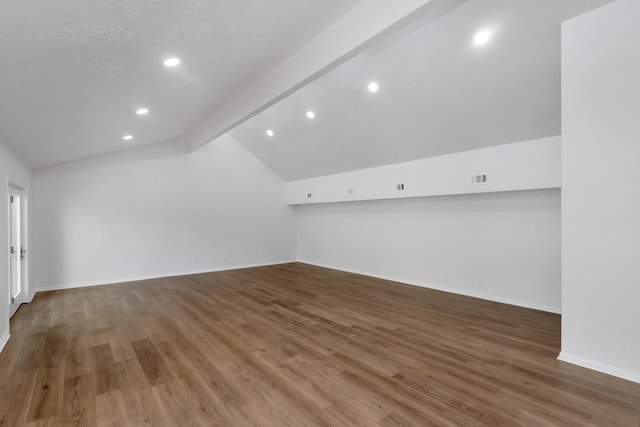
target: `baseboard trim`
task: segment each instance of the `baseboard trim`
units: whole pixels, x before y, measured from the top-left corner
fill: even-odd
[[[617,377],[640,384],[640,373],[621,369],[614,366],[592,360],[561,351],[557,359],[561,361],[599,372]]]
[[[454,288],[439,286],[428,283],[383,275],[351,269],[313,262],[305,260],[298,260],[297,262],[340,271],[372,277],[401,283],[450,293],[472,297],[526,308],[557,314],[561,313],[561,308],[542,305],[519,300],[499,297],[492,295],[466,291]]]
[[[106,285],[156,279],[185,276],[191,275],[243,269],[279,265],[291,263],[295,263],[297,260],[284,260],[267,263],[248,264],[229,266],[211,269],[206,269],[156,275],[141,276],[128,278],[71,284],[63,284],[51,286],[46,286],[36,287],[35,293],[59,290],[63,290]]]
[[[216,272],[259,267],[271,266],[298,262],[315,266],[367,276],[435,290],[457,294],[527,308],[558,314],[560,314],[560,308],[541,305],[524,301],[505,298],[447,287],[439,286],[427,283],[411,280],[383,275],[352,269],[325,264],[300,259],[298,260],[284,260],[267,263],[247,264],[210,269],[205,269],[157,275],[152,275],[100,281],[70,284],[63,284],[51,286],[36,287],[35,292],[30,296],[29,301],[34,297],[35,293],[40,292],[98,286],[164,278]]]
[[[10,338],[10,333],[11,332],[7,331],[0,340],[0,352],[2,352],[5,346]]]
[[[27,296],[26,301],[25,299],[24,303],[28,303],[32,302],[33,298],[35,297],[36,291],[37,290],[32,290]]]

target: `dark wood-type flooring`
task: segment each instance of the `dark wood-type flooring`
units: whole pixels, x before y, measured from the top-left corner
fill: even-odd
[[[170,278],[38,294],[32,303],[22,306],[11,322],[12,337],[0,357],[0,425],[5,426],[344,426],[515,425],[538,426],[640,426],[640,385],[556,361],[560,342],[560,318],[556,315],[300,264],[286,265]]]

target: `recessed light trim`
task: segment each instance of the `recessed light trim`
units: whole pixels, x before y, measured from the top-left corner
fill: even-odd
[[[307,118],[312,119],[316,118],[315,117],[315,113],[313,111],[309,110],[306,114]]]
[[[267,136],[272,137],[275,135],[274,131],[270,129],[267,129],[266,132]]]
[[[475,44],[481,46],[481,45],[485,45],[491,38],[491,33],[487,30],[482,30],[477,32],[474,36],[473,40]]]
[[[180,59],[176,57],[171,57],[173,58],[169,58],[164,61],[164,65],[168,67],[174,67],[180,64],[181,62],[181,60]]]
[[[146,108],[138,108],[140,109],[136,110],[136,114],[140,116],[145,115],[147,115],[149,112],[150,111]]]
[[[370,82],[367,87],[368,91],[372,93],[374,93],[378,92],[379,88],[379,86],[377,82]]]
[[[131,141],[133,139],[133,135],[125,135],[123,138],[124,141]]]

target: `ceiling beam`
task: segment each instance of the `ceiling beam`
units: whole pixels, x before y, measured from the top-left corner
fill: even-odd
[[[314,80],[330,71],[378,41],[386,37],[419,17],[429,17],[434,20],[469,0],[363,0],[355,8],[339,19],[326,30],[304,47],[231,102],[222,110],[213,115],[204,118],[199,125],[186,138],[188,151],[193,151],[214,140]]]

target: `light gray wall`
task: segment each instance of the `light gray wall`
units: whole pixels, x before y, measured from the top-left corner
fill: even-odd
[[[560,191],[556,189],[377,201],[298,206],[298,255],[300,261],[473,296],[556,312],[560,310]]]
[[[295,215],[285,202],[285,183],[275,174],[231,138],[224,137],[190,154],[184,154],[184,147],[179,143],[156,146],[37,171],[34,175],[32,217],[34,241],[34,279],[38,290],[96,284],[290,261],[295,259]]]
[[[561,359],[640,382],[640,201],[640,84],[640,24],[640,2],[636,0],[620,0],[612,4],[569,21],[563,25],[563,111],[562,272],[563,276],[562,310],[563,314]]]

